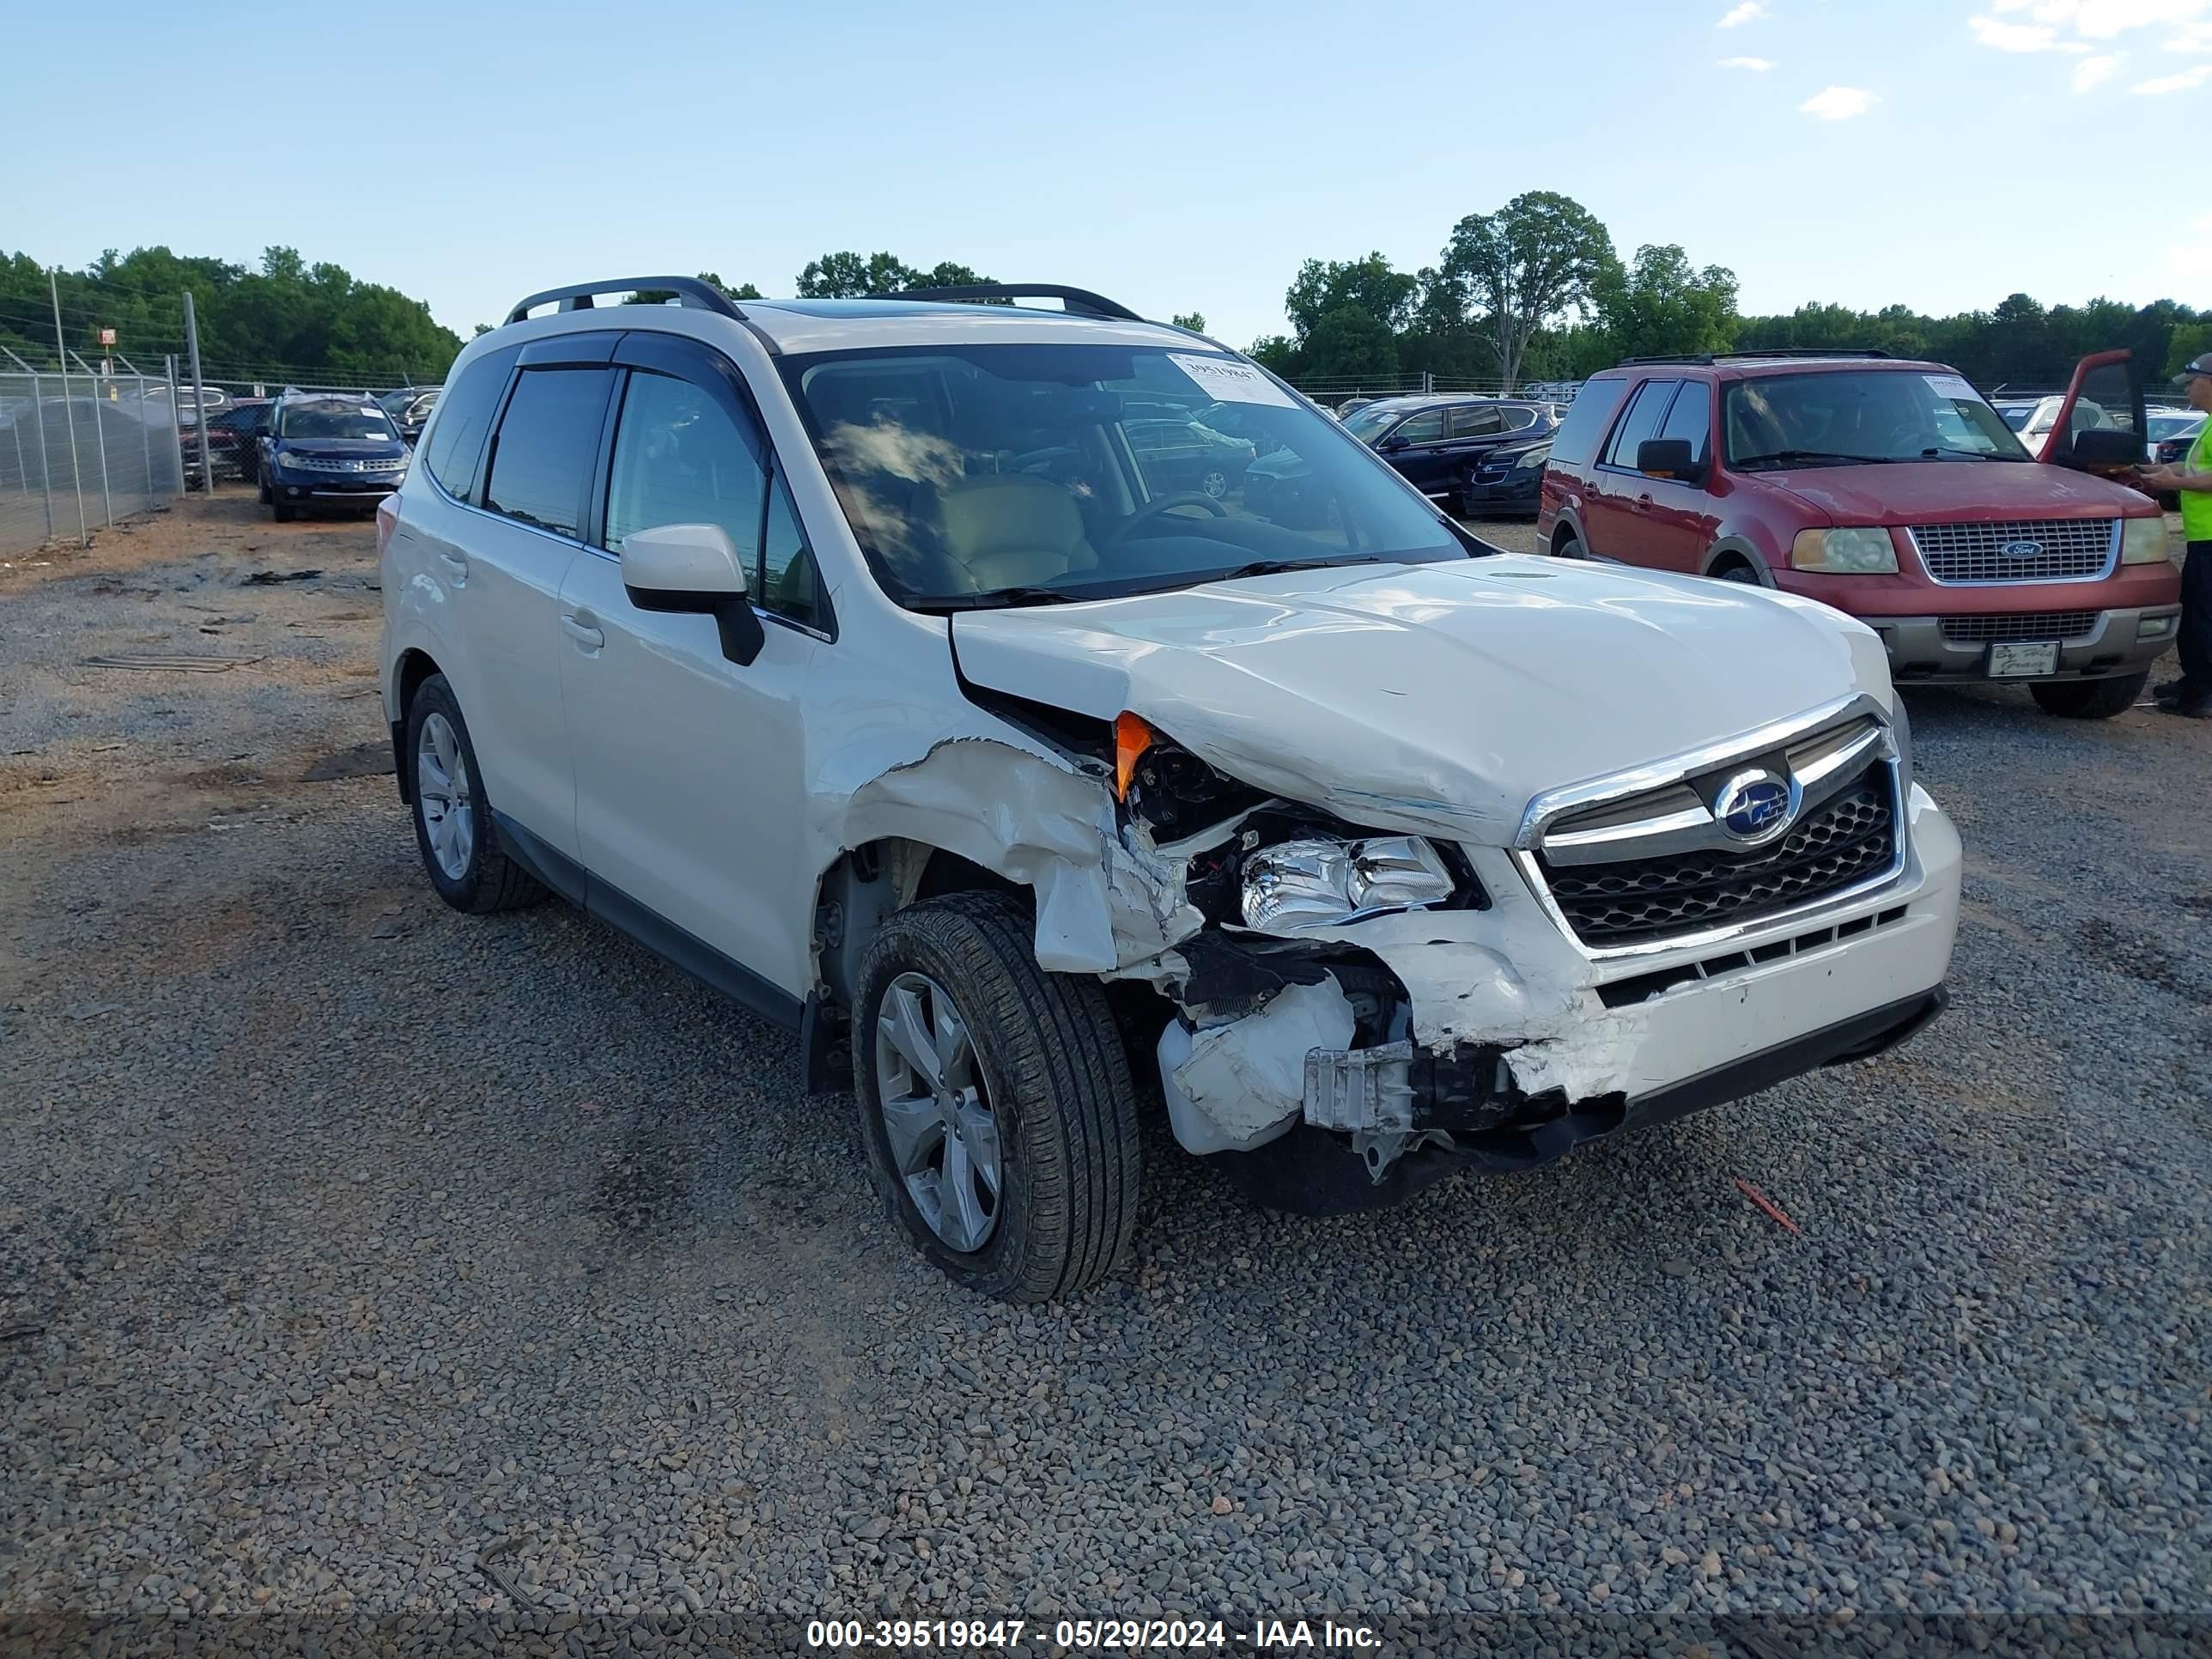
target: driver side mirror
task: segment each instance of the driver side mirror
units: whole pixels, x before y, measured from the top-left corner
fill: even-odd
[[[1637,471],[1645,477],[1694,483],[1702,478],[1704,470],[1695,461],[1692,443],[1687,439],[1647,439],[1639,443],[1637,453]]]
[[[647,611],[708,614],[716,619],[724,657],[738,666],[750,665],[765,644],[764,629],[750,600],[746,576],[733,544],[720,526],[684,522],[635,532],[624,538],[619,556],[625,589],[633,605]]]
[[[2051,458],[2063,464],[2090,470],[2124,467],[2142,463],[2143,452],[2136,433],[2119,427],[2093,427],[2074,433],[2070,446],[2059,446]]]
[[[1409,446],[1410,440],[1398,434],[1392,434],[1381,440],[1376,447],[1379,452],[1387,453],[1402,450]]]

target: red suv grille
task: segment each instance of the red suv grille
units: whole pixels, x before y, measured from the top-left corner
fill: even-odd
[[[1948,584],[1982,584],[2095,579],[2106,574],[2118,551],[2118,520],[2111,518],[2079,520],[1970,522],[1913,526],[1909,532],[1933,580]]]

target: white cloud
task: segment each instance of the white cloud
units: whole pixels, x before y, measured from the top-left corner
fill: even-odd
[[[2161,95],[2191,89],[2212,77],[2212,64],[2199,64],[2185,71],[2144,81],[2135,85],[2130,90],[2139,95]]]
[[[1762,74],[1770,70],[1775,66],[1771,61],[1754,57],[1733,57],[1718,60],[1720,67],[1742,70]]]
[[[2023,53],[2050,52],[2085,52],[2088,48],[2075,42],[2060,40],[2057,29],[2050,25],[2002,22],[1986,15],[1969,18],[1969,26],[1981,44],[2003,52]]]
[[[2203,13],[2207,0],[2044,0],[2036,15],[2042,17],[2048,10],[2071,21],[2076,33],[2091,40],[2108,40],[2130,29],[2156,25],[2184,22]]]
[[[2084,93],[2112,77],[2122,62],[2121,55],[2101,54],[2082,58],[2077,63],[2072,79],[2072,89],[2075,94]]]
[[[2167,52],[2187,53],[2212,52],[2212,23],[2197,23],[2186,27],[2182,33],[2170,38],[2162,44]]]
[[[1864,114],[1875,102],[1879,101],[1878,95],[1861,88],[1832,85],[1799,106],[1800,111],[1824,120],[1835,121],[1847,119]]]
[[[1737,4],[1720,19],[1717,27],[1723,28],[1730,28],[1770,15],[1768,7],[1759,0],[1741,0],[1741,3]]]

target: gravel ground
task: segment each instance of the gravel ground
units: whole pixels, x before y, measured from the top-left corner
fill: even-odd
[[[2049,720],[2017,692],[1916,695],[1919,771],[1968,838],[1968,899],[1948,1017],[1909,1048],[1501,1181],[1449,1183],[1399,1211],[1316,1224],[1255,1212],[1153,1129],[1136,1263],[1073,1305],[1018,1311],[968,1298],[919,1261],[869,1200],[848,1099],[804,1097],[789,1040],[560,906],[472,921],[435,902],[388,776],[303,781],[314,763],[378,744],[373,533],[366,526],[269,526],[230,491],[75,554],[0,568],[0,1616],[30,1646],[88,1617],[222,1630],[224,1616],[450,1619],[611,1644],[616,1620],[661,1619],[742,1652],[773,1632],[714,1618],[1160,1614],[1383,1619],[1447,1651],[1483,1638],[1642,1652],[1723,1613],[1767,1613],[1850,1635],[1902,1617],[2078,1614],[2084,1651],[2212,1610],[2207,1336],[2212,739],[2143,709],[2103,725]],[[258,656],[218,675],[88,668],[86,657],[132,650]],[[1786,1233],[1737,1191],[1752,1181],[1803,1229]],[[253,571],[319,577],[251,587]]]

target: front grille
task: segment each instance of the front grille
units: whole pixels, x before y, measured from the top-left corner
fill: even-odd
[[[2092,611],[2034,614],[1951,617],[1942,619],[1942,634],[1948,641],[1966,643],[2080,639],[2096,631],[2100,613]]]
[[[1539,860],[1558,906],[1579,940],[1595,949],[1650,942],[1683,933],[1756,921],[1832,896],[1893,867],[1897,850],[1894,790],[1890,767],[1878,761],[1842,792],[1807,814],[1777,845],[1740,853],[1700,850],[1603,864],[1556,865]]]
[[[341,458],[301,457],[288,454],[283,458],[284,465],[299,469],[343,473],[356,473],[393,471],[403,467],[407,464],[402,458]]]
[[[2111,566],[2116,550],[2119,521],[2111,519],[2077,520],[1975,522],[1914,526],[1909,532],[1932,579],[1939,583],[1996,583],[2100,578]]]

